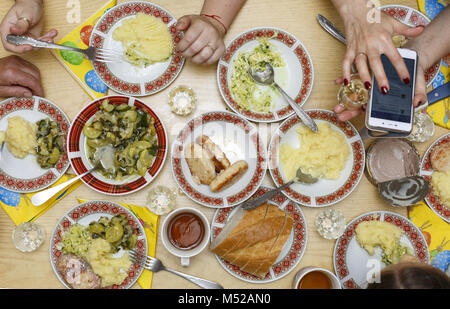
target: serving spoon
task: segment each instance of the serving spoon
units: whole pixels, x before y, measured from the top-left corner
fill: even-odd
[[[97,169],[101,166],[107,170],[115,170],[114,163],[114,149],[112,145],[108,145],[103,147],[98,148],[94,154],[94,159],[95,163],[93,167],[84,173],[67,181],[56,186],[42,191],[37,193],[32,196],[31,201],[34,206],[40,206],[46,202],[59,192],[81,178],[91,173]]]
[[[301,168],[298,168],[296,172],[296,176],[294,179],[279,187],[269,191],[258,197],[247,201],[243,203],[241,207],[245,210],[249,210],[254,208],[262,204],[286,188],[295,183],[300,183],[311,184],[315,183],[319,180],[311,176],[302,172]]]
[[[259,84],[270,86],[274,86],[278,90],[293,109],[297,115],[305,125],[315,133],[317,133],[318,129],[316,124],[312,118],[282,89],[275,81],[274,78],[275,73],[273,68],[270,63],[266,63],[265,68],[263,71],[258,70],[254,70],[250,67],[248,70],[249,75],[251,76],[253,80]]]

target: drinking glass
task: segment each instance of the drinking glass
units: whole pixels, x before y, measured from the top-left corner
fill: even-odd
[[[321,236],[327,239],[336,239],[340,237],[344,231],[346,226],[345,225],[345,219],[343,215],[340,211],[333,209],[327,209],[318,214],[315,220],[315,225],[317,230]]]
[[[35,250],[42,244],[45,237],[45,232],[41,226],[36,223],[32,222],[25,222],[20,224],[13,230],[12,237],[13,242],[17,249],[23,252],[31,252]]]

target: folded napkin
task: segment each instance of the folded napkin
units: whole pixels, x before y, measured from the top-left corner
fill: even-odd
[[[145,207],[123,203],[117,203],[120,205],[130,210],[139,220],[142,225],[143,225],[147,240],[148,250],[148,255],[154,257],[155,257],[157,241],[158,230],[159,222],[159,216],[153,213]],[[144,270],[138,280],[138,283],[142,289],[151,289],[152,282],[153,272],[148,270]],[[87,202],[86,200],[80,199],[76,199],[81,203]]]
[[[81,184],[81,181],[79,180],[69,186],[69,187],[62,190],[43,205],[37,207],[31,204],[31,197],[38,192],[22,194],[10,191],[1,187],[0,188],[0,205],[17,226],[18,225],[24,222],[33,221],[44,213],[69,193],[71,192]],[[50,188],[69,180],[76,176],[65,174],[56,182]]]
[[[91,62],[80,54],[72,51],[51,50],[52,53],[80,85],[92,99],[99,98],[106,95],[108,88],[98,76],[94,70]],[[92,30],[98,20],[107,10],[116,5],[117,0],[111,0],[106,5],[67,35],[57,43],[60,44],[85,49],[89,47],[89,41]]]
[[[450,115],[450,98],[437,102],[431,106],[426,109],[427,113],[431,116],[435,124],[445,128],[450,129],[450,123],[449,119]],[[440,0],[418,0],[418,6],[420,11],[426,15],[431,19],[435,18],[447,5],[446,1]],[[442,65],[439,73],[432,85],[434,89],[435,88],[442,85],[450,80],[450,54],[441,61]]]
[[[422,201],[414,206],[408,208],[408,214],[409,218],[422,232],[426,239],[429,248],[431,264],[444,272],[450,271],[449,264],[450,266],[450,224],[445,221],[437,215]]]

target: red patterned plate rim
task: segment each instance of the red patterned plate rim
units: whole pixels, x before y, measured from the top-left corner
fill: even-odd
[[[144,228],[133,212],[122,206],[113,202],[98,200],[94,200],[79,204],[64,214],[64,215],[58,222],[52,234],[50,241],[50,262],[56,275],[66,288],[70,288],[64,281],[56,268],[56,261],[62,253],[57,247],[57,245],[61,240],[61,232],[69,229],[72,224],[76,223],[87,216],[95,214],[108,215],[125,214],[130,224],[136,231],[138,237],[138,241],[134,250],[142,254],[147,254],[148,244]],[[133,264],[128,272],[128,277],[124,280],[120,286],[116,286],[104,287],[107,289],[128,289],[135,283],[143,271],[144,269],[137,264]]]
[[[341,201],[351,194],[357,186],[362,178],[365,162],[365,150],[363,142],[358,132],[355,128],[349,121],[343,122],[339,121],[334,113],[330,111],[321,109],[305,110],[311,118],[319,120],[324,120],[329,122],[339,129],[345,136],[348,141],[350,141],[349,146],[353,153],[353,161],[352,172],[342,186],[332,193],[321,196],[316,196],[312,200],[312,196],[304,195],[290,188],[282,191],[287,197],[304,206],[315,207],[324,207],[332,205]],[[284,133],[302,121],[296,115],[293,115],[282,122],[273,135],[269,147],[269,170],[272,178],[277,187],[284,184],[279,168],[275,163],[278,156],[278,145],[280,141],[280,132]]]
[[[413,24],[416,26],[422,25],[424,26],[428,25],[431,21],[426,15],[419,11],[411,7],[406,6],[402,5],[392,4],[394,5],[388,5],[380,6],[379,9],[390,15],[400,21],[407,24]],[[427,83],[427,87],[431,85],[436,78],[440,70],[441,62],[441,61],[435,64],[425,72],[425,79]],[[405,21],[406,17],[409,20]]]
[[[168,150],[168,140],[166,130],[160,117],[148,106],[144,102],[132,97],[117,95],[113,95],[96,99],[84,107],[75,118],[70,128],[68,138],[67,149],[70,163],[77,175],[81,175],[89,169],[82,160],[87,160],[80,143],[83,127],[95,114],[98,110],[100,105],[104,99],[108,99],[113,104],[127,104],[136,106],[141,109],[145,110],[149,115],[155,119],[155,127],[159,146],[157,155],[153,164],[144,177],[139,177],[127,183],[118,183],[114,184],[103,181],[91,173],[81,178],[86,185],[98,192],[109,195],[124,195],[133,193],[143,188],[152,182],[162,169],[165,162]]]
[[[287,253],[272,266],[270,271],[264,279],[259,278],[253,275],[240,270],[237,266],[231,264],[217,255],[216,257],[222,267],[229,273],[235,277],[244,281],[252,283],[266,283],[281,279],[290,273],[298,264],[301,260],[305,252],[308,239],[308,234],[307,223],[303,213],[299,205],[295,203],[281,194],[278,194],[270,200],[272,203],[294,215],[293,232],[293,240],[288,253]],[[211,223],[211,241],[215,239],[221,230],[221,226],[227,221],[230,215],[236,207],[229,207],[216,210]],[[261,186],[253,196],[259,196],[272,189],[272,187],[265,186]]]
[[[264,144],[255,126],[240,115],[226,111],[214,111],[204,113],[191,119],[180,132],[172,145],[171,152],[171,168],[173,176],[180,189],[190,198],[201,205],[213,208],[221,208],[235,206],[249,198],[254,194],[264,179],[266,171],[267,156]],[[213,122],[215,121],[224,121],[240,127],[248,135],[253,134],[249,137],[255,146],[257,152],[256,169],[249,183],[238,192],[224,198],[209,196],[200,192],[186,181],[186,177],[181,166],[183,157],[182,152],[184,141],[191,132],[204,123]]]
[[[250,121],[261,122],[274,122],[282,120],[288,117],[294,113],[293,109],[289,106],[276,112],[276,117],[271,113],[260,113],[244,110],[234,101],[228,86],[227,77],[228,69],[232,69],[232,67],[228,68],[229,62],[234,54],[237,52],[242,45],[261,36],[270,37],[275,33],[279,34],[272,38],[282,43],[291,48],[295,47],[295,50],[291,50],[302,67],[303,75],[302,84],[299,91],[294,99],[301,107],[307,101],[313,88],[314,74],[313,64],[309,53],[302,43],[295,36],[284,30],[273,27],[257,27],[248,30],[234,37],[228,45],[217,66],[217,79],[219,90],[224,101],[233,111],[241,115]]]
[[[68,132],[70,125],[70,120],[61,108],[51,101],[40,97],[34,96],[31,98],[10,98],[0,102],[0,120],[9,114],[21,110],[35,111],[37,113],[44,114],[59,124],[64,135],[64,144],[67,144]],[[30,179],[21,179],[8,174],[0,169],[0,186],[11,191],[21,193],[29,193],[39,191],[48,187],[57,182],[59,178],[63,176],[70,164],[68,158],[67,151],[65,150],[60,159],[56,164],[54,168],[49,169],[43,174],[38,177]]]
[[[420,262],[429,263],[430,257],[426,240],[421,231],[415,224],[402,215],[388,211],[374,211],[359,216],[352,220],[347,226],[342,236],[336,240],[333,256],[333,261],[335,272],[341,282],[341,286],[345,289],[356,288],[360,288],[356,282],[350,276],[346,260],[348,245],[353,237],[355,237],[355,229],[358,224],[363,221],[369,221],[376,220],[372,216],[376,215],[378,216],[377,220],[382,219],[384,221],[391,223],[400,228],[401,228],[405,235],[414,246],[415,256],[420,259]]]
[[[436,147],[444,143],[450,143],[450,133],[447,133],[439,138],[431,144],[423,156],[420,167],[420,174],[429,182],[430,186],[430,190],[428,194],[425,198],[426,204],[440,217],[446,222],[450,223],[450,207],[441,204],[439,197],[434,193],[433,188],[431,184],[431,177],[434,170],[431,164],[430,155]]]
[[[113,74],[105,63],[97,62],[91,62],[96,73],[103,82],[111,89],[121,94],[133,96],[137,97],[151,95],[161,91],[170,85],[176,78],[181,71],[185,60],[181,53],[174,50],[174,54],[171,57],[170,62],[166,70],[157,78],[141,83],[137,83],[125,81]],[[150,2],[142,1],[131,1],[116,5],[105,13],[97,22],[93,29],[94,30],[91,36],[89,45],[98,48],[103,48],[104,38],[100,33],[104,35],[108,32],[111,26],[112,26],[123,18],[140,13],[148,14],[162,19],[164,23],[172,25],[169,28],[173,38],[174,46],[182,39],[182,32],[176,31],[175,26],[177,20],[170,12],[158,5]]]

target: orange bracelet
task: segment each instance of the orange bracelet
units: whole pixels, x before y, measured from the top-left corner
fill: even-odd
[[[211,18],[215,20],[221,24],[225,31],[225,35],[226,34],[228,29],[227,28],[224,24],[220,21],[221,17],[217,15],[200,14],[200,16],[203,16]]]

